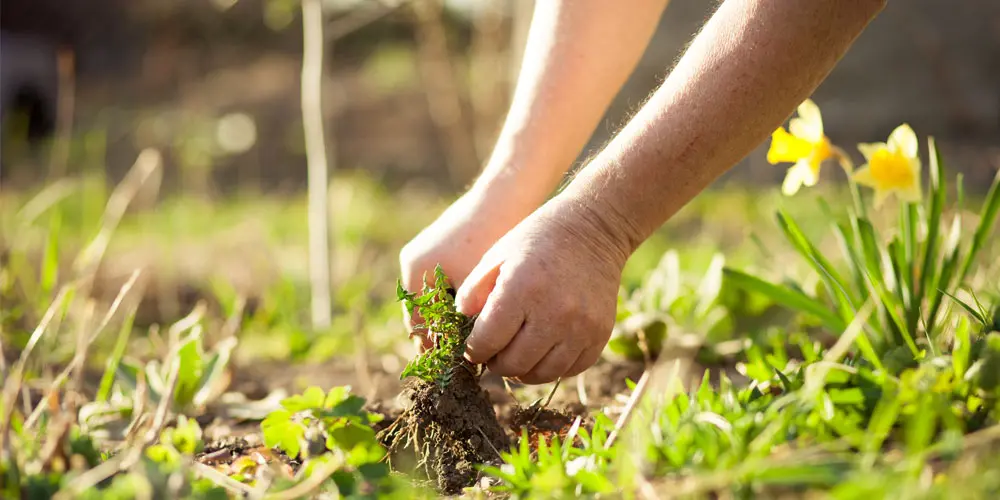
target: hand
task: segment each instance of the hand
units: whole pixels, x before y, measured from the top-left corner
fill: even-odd
[[[458,288],[488,249],[529,213],[533,207],[517,203],[510,197],[505,197],[497,190],[489,192],[485,190],[474,189],[453,203],[442,215],[407,244],[400,253],[400,263],[404,288],[412,292],[419,291],[424,284],[425,273],[428,280],[432,280],[435,267],[440,264],[454,287]],[[413,332],[414,326],[421,323],[419,316],[410,318],[404,308],[404,321],[409,332]],[[430,347],[425,337],[421,348]]]
[[[457,308],[466,315],[480,314],[468,341],[467,356],[472,363],[486,363],[490,370],[528,384],[539,384],[578,374],[593,365],[599,357],[612,333],[622,270],[628,255],[625,246],[607,232],[607,218],[597,207],[561,200],[557,197],[527,218],[489,250],[458,291]]]

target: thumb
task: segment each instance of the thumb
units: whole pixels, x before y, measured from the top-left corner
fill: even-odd
[[[483,309],[489,296],[496,284],[502,262],[499,259],[495,261],[482,260],[469,275],[458,290],[456,297],[456,306],[459,312],[470,317],[480,313]]]

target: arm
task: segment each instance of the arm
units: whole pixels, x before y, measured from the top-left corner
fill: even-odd
[[[557,185],[587,142],[610,103],[638,62],[656,29],[668,0],[644,0],[631,2],[628,9],[605,0],[537,1],[525,49],[525,54],[512,102],[492,156],[473,189],[504,191],[504,196],[516,195],[524,216],[538,207]]]
[[[774,0],[726,2],[709,22],[673,72],[648,103],[599,157],[578,176],[563,196],[593,205],[598,214],[606,214],[614,241],[628,254],[684,205],[769,136],[824,79],[868,23],[883,8],[885,0]]]
[[[618,136],[564,190],[518,226],[487,253],[459,291],[459,308],[467,314],[481,313],[468,342],[468,357],[475,363],[487,362],[492,371],[530,383],[546,382],[583,371],[597,360],[611,333],[622,266],[638,245],[680,208],[767,137],[821,82],[872,18],[883,8],[885,0],[741,0],[724,2],[703,29],[670,76]]]
[[[484,170],[470,190],[403,248],[400,257],[403,285],[410,290],[420,289],[424,273],[430,276],[439,263],[456,286],[460,285],[485,252],[502,236],[537,208],[552,193],[591,135],[612,99],[637,63],[655,30],[667,0],[635,0],[628,10],[604,0],[547,0],[536,3],[522,67],[512,103],[493,153]]]

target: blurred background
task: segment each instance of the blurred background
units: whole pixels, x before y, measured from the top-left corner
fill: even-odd
[[[32,119],[9,132],[39,140],[55,132],[61,101],[74,139],[72,170],[105,166],[111,179],[122,177],[139,149],[154,146],[166,154],[166,185],[224,193],[242,187],[288,192],[305,186],[299,87],[302,41],[300,3],[294,0],[94,0],[79,3],[56,0],[5,0],[0,8],[3,35],[3,116],[24,112]],[[478,2],[474,1],[323,0],[327,27],[323,111],[335,169],[363,169],[394,185],[414,180],[450,191],[465,186],[489,152],[511,93],[532,8],[531,1]],[[904,120],[922,135],[934,135],[972,171],[978,158],[995,155],[1000,129],[1000,4],[987,0],[890,2],[816,94],[832,138],[844,144],[881,137]],[[601,145],[658,83],[715,6],[701,0],[673,0],[640,65],[595,132],[591,147]],[[7,186],[29,185],[48,176],[45,166],[25,161],[12,136],[4,136],[3,175]],[[771,182],[783,176],[757,153],[733,171],[734,176]],[[101,158],[87,158],[87,148],[101,150]]]
[[[394,345],[402,330],[394,294],[397,250],[467,186],[489,154],[512,92],[533,7],[530,1],[477,2],[470,0],[322,0],[324,35],[322,116],[331,178],[333,329],[346,335],[322,335],[308,328],[307,175],[300,90],[303,43],[301,3],[297,0],[4,0],[0,7],[3,139],[0,172],[1,252],[41,261],[58,223],[59,253],[67,263],[106,225],[108,199],[146,147],[162,154],[162,170],[137,187],[98,267],[95,292],[111,298],[135,268],[144,268],[137,326],[178,319],[201,300],[224,307],[223,297],[245,297],[248,309],[263,317],[252,346],[258,356],[324,358],[349,347],[358,328],[372,333],[364,341]],[[952,171],[964,173],[967,190],[985,189],[1000,164],[1000,3],[990,0],[890,2],[813,97],[823,111],[828,135],[840,145],[883,140],[898,123],[909,122],[921,137],[935,135]],[[713,251],[727,251],[727,258],[740,262],[760,221],[769,221],[776,187],[786,170],[764,161],[765,143],[674,219],[631,262],[625,285],[637,281],[668,247],[681,247],[695,270],[707,265]],[[673,0],[638,68],[615,100],[581,158],[606,141],[661,80],[717,3],[700,0]],[[58,207],[60,218],[17,222],[32,201]],[[4,320],[26,322],[38,314],[26,306]],[[7,304],[21,304],[27,292],[8,292]]]

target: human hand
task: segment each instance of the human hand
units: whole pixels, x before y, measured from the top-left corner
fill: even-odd
[[[539,384],[578,374],[596,362],[612,333],[622,270],[630,251],[620,238],[610,233],[615,227],[599,207],[557,197],[528,217],[490,249],[464,282],[457,294],[457,309],[467,315],[480,314],[467,343],[467,356],[472,363],[486,363],[489,370],[528,384]]]
[[[418,292],[424,284],[424,279],[433,280],[434,270],[439,263],[455,289],[459,287],[487,250],[529,213],[533,207],[512,198],[503,196],[498,190],[490,191],[475,188],[456,201],[431,224],[410,241],[400,252],[400,262],[403,286],[407,291]],[[404,309],[404,321],[408,330],[414,334],[414,327],[422,322],[417,313],[411,318]],[[422,348],[429,348],[429,340],[423,336]]]

